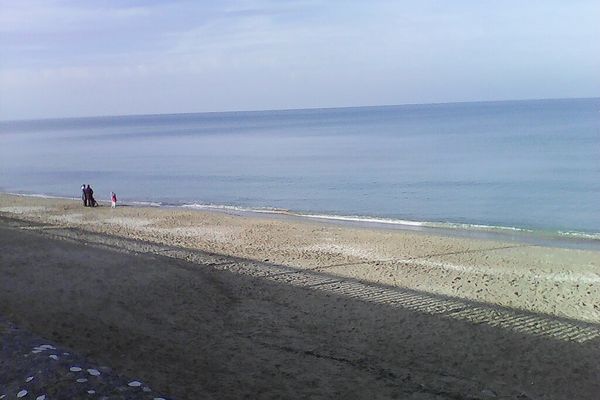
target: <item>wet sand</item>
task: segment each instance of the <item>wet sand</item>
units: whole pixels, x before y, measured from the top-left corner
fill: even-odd
[[[85,209],[78,202],[0,195],[0,313],[19,325],[102,362],[128,376],[140,376],[154,388],[176,398],[475,398],[596,398],[600,390],[600,253],[400,232],[348,228],[311,222],[275,220],[187,210],[132,207]]]

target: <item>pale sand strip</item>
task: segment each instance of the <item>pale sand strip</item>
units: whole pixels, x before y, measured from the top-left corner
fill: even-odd
[[[592,251],[547,248],[511,243],[445,237],[413,233],[350,228],[312,222],[279,220],[229,215],[224,213],[170,209],[132,207],[85,209],[76,201],[0,195],[0,214],[43,224],[41,228],[59,235],[63,231],[54,228],[75,228],[147,241],[134,251],[155,252],[172,257],[193,260],[194,249],[270,263],[242,263],[237,272],[283,280],[292,284],[318,279],[313,274],[325,270],[333,281],[347,282],[360,281],[363,286],[356,292],[369,293],[369,284],[385,285],[391,292],[385,294],[390,298],[403,291],[412,291],[423,297],[421,301],[403,302],[402,295],[392,303],[426,312],[447,313],[450,318],[492,321],[491,316],[471,305],[462,311],[451,311],[466,304],[490,304],[521,312],[545,315],[592,323],[600,323],[600,254]],[[509,313],[504,317],[494,317],[494,324],[511,324],[503,321],[521,321],[510,329],[535,329],[560,336],[569,331],[568,322],[547,325],[528,318],[526,325],[520,318],[514,319]],[[445,297],[450,305],[436,304],[428,295]],[[575,340],[588,340],[582,332]],[[320,290],[333,290],[323,283]],[[118,237],[113,244],[118,248]],[[217,255],[214,264],[219,264]]]

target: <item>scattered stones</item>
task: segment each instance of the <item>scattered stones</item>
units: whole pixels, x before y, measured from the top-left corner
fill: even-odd
[[[141,382],[137,381],[132,381],[128,383],[128,386],[133,387],[139,387],[143,384]]]
[[[24,330],[18,329],[0,315],[0,341],[1,345],[0,366],[0,400],[16,399],[21,400],[52,400],[56,398],[71,399],[108,399],[148,400],[160,394],[150,392],[146,384],[119,376],[108,367],[95,365],[95,363],[76,354],[66,352],[58,346],[47,344],[44,340]],[[24,373],[28,372],[36,372],[30,376]],[[128,382],[133,383],[128,387]],[[49,392],[44,394],[43,390]]]
[[[481,395],[488,398],[496,398],[497,396],[497,394],[493,391],[489,389],[485,389],[481,391]]]

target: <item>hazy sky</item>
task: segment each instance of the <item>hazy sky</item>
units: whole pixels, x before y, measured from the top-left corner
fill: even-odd
[[[0,119],[121,114],[270,109],[510,99],[600,96],[600,1],[533,0],[375,1],[277,1],[259,0],[237,1],[108,1],[0,0]]]

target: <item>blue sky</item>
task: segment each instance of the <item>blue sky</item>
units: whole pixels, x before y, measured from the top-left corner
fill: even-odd
[[[0,0],[0,119],[10,119],[100,115],[270,109],[487,100],[600,96],[600,1],[511,1],[427,1],[263,1],[108,1]]]

